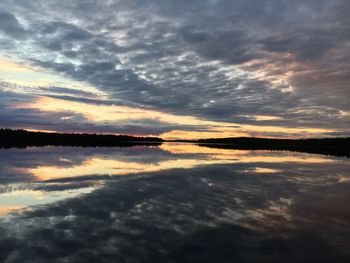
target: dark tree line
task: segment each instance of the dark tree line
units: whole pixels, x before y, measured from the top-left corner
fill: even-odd
[[[331,155],[347,157],[350,157],[350,138],[331,138],[309,139],[277,139],[255,138],[241,137],[243,138],[229,138],[207,139],[202,139],[194,141],[200,145],[210,147],[232,149],[255,150],[284,150],[300,152],[313,153]]]
[[[94,134],[62,133],[34,132],[23,130],[0,129],[0,148],[9,148],[13,147],[24,148],[28,146],[72,146],[95,147],[101,146],[108,147],[119,146],[150,145],[158,145],[162,143],[162,139],[155,137],[137,137],[125,135],[110,135]]]
[[[0,129],[0,148],[13,148],[11,147],[24,148],[30,146],[69,146],[92,147],[126,147],[140,145],[160,145],[165,140],[155,137],[138,137],[126,135],[112,135],[77,133],[58,133],[34,132],[23,130]],[[310,139],[275,139],[257,138],[241,137],[239,138],[220,138],[193,140],[178,140],[175,142],[188,142],[195,143],[201,146],[230,149],[255,150],[266,150],[291,151],[311,153],[350,157],[350,138],[332,138]]]

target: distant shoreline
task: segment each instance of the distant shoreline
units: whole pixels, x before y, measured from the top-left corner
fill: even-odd
[[[163,141],[162,139],[155,137],[140,137],[124,135],[112,135],[96,134],[74,133],[59,133],[37,132],[22,130],[0,129],[0,148],[24,148],[32,146],[66,146],[89,147],[124,147],[142,145],[160,145]]]
[[[205,147],[227,149],[252,150],[292,151],[310,153],[330,155],[346,157],[350,157],[350,138],[331,138],[309,139],[272,139],[248,137],[226,138],[201,139],[197,140],[166,140],[156,137],[143,137],[124,135],[89,134],[83,133],[59,133],[37,132],[22,130],[0,129],[0,148],[24,148],[34,146],[65,146],[88,147],[121,147],[144,146],[158,146],[165,142],[191,143]]]
[[[290,151],[317,154],[330,155],[344,157],[350,157],[350,138],[329,138],[307,139],[269,139],[265,138],[243,137],[239,137],[235,138],[227,138],[205,139],[194,140],[189,142],[202,146],[212,148],[230,149],[247,150],[261,150],[284,151]],[[177,141],[180,142],[187,142],[185,141]]]

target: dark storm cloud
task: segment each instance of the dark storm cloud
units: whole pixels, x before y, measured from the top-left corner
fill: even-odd
[[[47,129],[49,130],[59,123],[65,124],[62,122],[62,118],[67,116],[71,116],[71,112],[67,111],[68,112],[45,112],[34,109],[29,109],[24,107],[17,108],[13,108],[14,105],[29,103],[35,101],[35,97],[28,95],[22,95],[17,93],[5,92],[1,92],[2,96],[0,99],[0,107],[2,111],[0,117],[0,121],[1,127],[11,127],[18,128],[25,127],[35,129],[35,128],[42,129]],[[81,116],[73,116],[78,120],[84,118]],[[67,123],[68,126],[73,125],[73,123]]]
[[[97,96],[93,93],[81,90],[73,89],[64,87],[50,86],[48,87],[41,87],[37,88],[37,91],[43,92],[45,94],[50,94],[50,93],[75,95],[87,97]]]
[[[250,61],[250,60],[259,58],[259,55],[253,52],[246,43],[249,43],[249,40],[243,31],[231,31],[203,32],[196,32],[197,28],[189,28],[182,28],[181,33],[185,41],[189,43],[194,49],[198,53],[210,59],[218,59],[226,63],[231,64],[239,64]]]
[[[25,38],[26,34],[25,30],[23,28],[20,24],[16,17],[11,14],[6,12],[2,12],[0,8],[0,31],[1,31],[6,34],[10,37],[12,37],[16,39],[21,39]]]
[[[348,102],[349,94],[348,46],[350,41],[349,18],[344,13],[349,4],[344,0],[328,1],[244,1],[154,1],[113,1],[105,2],[67,1],[37,1],[31,4],[19,1],[15,4],[5,1],[0,6],[8,11],[6,23],[21,28],[16,17],[20,17],[27,25],[31,40],[26,45],[36,52],[29,54],[23,51],[23,47],[16,46],[10,51],[32,63],[80,81],[85,81],[107,93],[111,102],[122,101],[127,104],[150,108],[172,113],[197,116],[202,118],[222,121],[255,123],[253,118],[241,118],[247,115],[270,115],[282,117],[275,125],[335,128],[344,128],[347,117],[341,112],[350,111]],[[319,108],[317,116],[309,108]]]
[[[28,94],[35,95],[58,96],[72,96],[72,101],[74,97],[77,99],[79,98],[88,100],[96,97],[95,93],[82,90],[78,89],[74,89],[65,87],[55,86],[44,86],[30,87],[16,84],[4,81],[0,79],[0,92],[4,92],[4,96],[8,94],[10,97],[14,97],[14,92],[21,93],[18,97],[29,98]],[[27,96],[23,95],[27,92]]]

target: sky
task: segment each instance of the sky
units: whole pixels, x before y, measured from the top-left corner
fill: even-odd
[[[104,1],[90,0],[61,1],[45,0],[0,0],[0,127],[47,131],[126,134],[159,136],[166,139],[250,136],[293,138],[309,137],[350,136],[350,15],[350,1],[344,0],[253,0],[109,0]]]

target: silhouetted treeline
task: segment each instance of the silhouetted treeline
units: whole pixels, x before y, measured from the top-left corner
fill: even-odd
[[[217,148],[236,149],[249,150],[284,150],[300,152],[322,154],[347,157],[350,157],[350,138],[332,138],[310,139],[276,139],[254,138],[242,137],[240,138],[231,138],[203,139],[192,141],[202,146],[212,147]]]
[[[24,148],[28,146],[72,146],[95,147],[101,146],[106,147],[118,146],[123,147],[141,145],[160,145],[163,140],[156,137],[137,137],[125,135],[112,135],[90,134],[62,133],[33,132],[24,130],[0,129],[0,148],[10,148],[14,147],[19,148]]]
[[[164,140],[156,137],[137,137],[125,135],[82,134],[74,133],[58,133],[34,132],[23,130],[0,129],[0,148],[24,148],[30,146],[70,146],[93,147],[127,147],[141,145],[161,145]],[[331,155],[337,156],[350,157],[350,138],[333,138],[311,139],[275,139],[257,138],[242,137],[238,138],[221,138],[190,140],[177,140],[172,142],[187,142],[195,143],[199,145],[214,148],[253,150],[270,150],[291,151]]]

